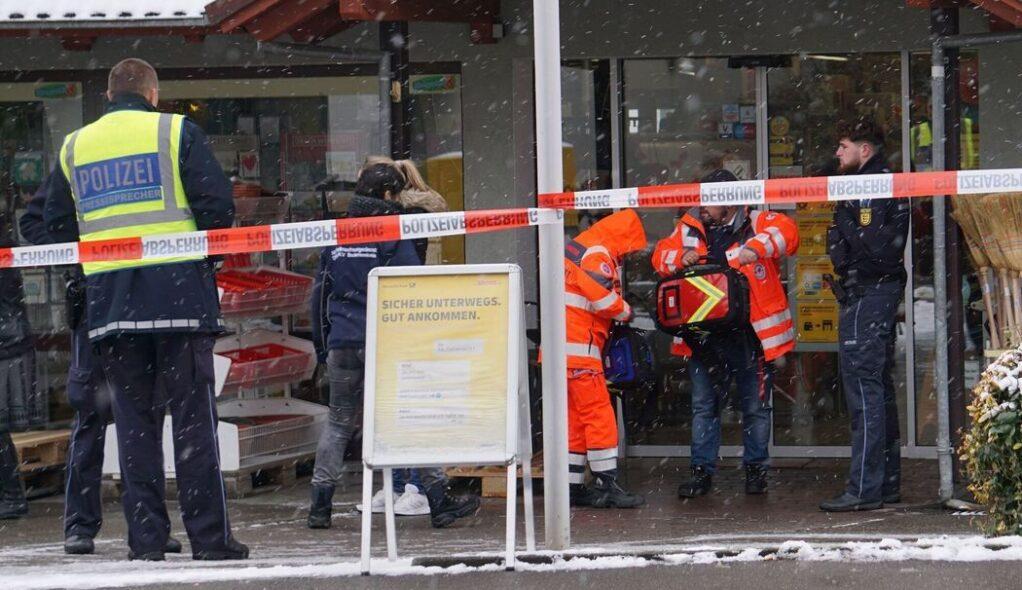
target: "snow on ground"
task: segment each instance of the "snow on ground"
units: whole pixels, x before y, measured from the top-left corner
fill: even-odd
[[[714,542],[696,541],[687,545],[577,549],[564,555],[541,551],[524,557],[518,564],[519,571],[541,572],[633,568],[660,565],[697,565],[733,562],[769,562],[778,560],[863,562],[910,561],[976,562],[981,561],[1022,561],[1022,537],[987,538],[978,536],[949,536],[909,539],[895,537],[867,540],[839,540],[828,535],[813,535],[804,539],[792,539],[781,542],[752,542],[744,540]],[[340,578],[361,575],[358,561],[350,558],[340,561],[327,558],[308,559],[296,564],[296,559],[258,559],[233,564],[196,562],[173,555],[168,562],[144,564],[90,557],[67,559],[56,569],[53,564],[30,566],[0,567],[4,590],[42,590],[52,588],[74,589],[140,587],[171,583],[193,583],[301,578]],[[414,565],[411,558],[374,560],[372,570],[375,575],[451,575],[502,570],[495,553],[465,556],[494,558],[491,565],[442,567]],[[42,545],[0,552],[0,562],[15,554],[51,552],[59,555],[60,545]]]

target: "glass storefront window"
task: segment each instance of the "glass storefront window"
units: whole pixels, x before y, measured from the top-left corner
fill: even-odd
[[[16,83],[0,85],[0,244],[11,245],[22,241],[18,233],[17,222],[42,180],[56,164],[59,151],[65,136],[82,125],[82,89],[79,83],[54,82],[35,84]],[[35,429],[70,419],[71,411],[65,402],[66,375],[70,352],[64,303],[63,267],[26,268],[20,271],[25,293],[25,306],[35,342],[35,384],[40,405],[46,410],[41,413],[34,411],[28,427]]]
[[[716,168],[727,168],[741,179],[751,179],[757,176],[756,139],[756,71],[748,68],[729,68],[726,58],[681,58],[675,59],[625,60],[623,68],[624,92],[623,109],[624,186],[692,182]],[[658,332],[655,336],[654,352],[659,371],[656,387],[645,397],[631,396],[626,400],[629,425],[629,444],[658,445],[683,445],[691,443],[691,395],[685,360],[670,354],[670,337]],[[651,248],[629,258],[627,265],[628,297],[635,302],[638,319],[651,313],[641,302],[649,302],[656,279],[648,257],[654,244],[672,232],[676,221],[676,210],[646,210],[641,213]],[[737,400],[732,396],[722,415],[723,444],[741,444],[741,428]]]
[[[412,75],[410,81],[411,91],[410,100],[412,113],[411,126],[411,156],[427,183],[445,198],[449,210],[464,210],[463,174],[461,78],[460,74],[440,74]],[[456,264],[465,262],[465,236],[449,236],[442,238],[442,259],[444,263]]]
[[[767,146],[771,178],[831,175],[836,173],[836,128],[839,122],[863,115],[873,115],[886,131],[885,159],[893,171],[901,170],[901,56],[893,54],[881,54],[792,56],[790,67],[769,69],[767,76],[768,133]],[[828,446],[849,444],[849,424],[839,371],[837,332],[838,306],[831,293],[822,284],[822,274],[833,273],[826,250],[826,231],[832,216],[832,207],[814,204],[787,211],[799,225],[801,244],[799,254],[788,262],[788,290],[796,323],[797,350],[779,362],[774,394],[774,445]],[[897,327],[896,367],[894,376],[903,431],[906,423],[904,314]]]

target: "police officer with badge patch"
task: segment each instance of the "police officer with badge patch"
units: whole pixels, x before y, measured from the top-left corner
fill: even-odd
[[[910,215],[909,202],[899,199],[874,199],[862,198],[838,202],[828,234],[828,249],[838,280],[831,284],[840,305],[839,332],[839,358],[843,389],[851,421],[852,455],[849,477],[842,493],[820,504],[821,511],[836,512],[879,509],[886,503],[900,503],[900,439],[895,390],[892,375],[895,359],[895,321],[907,278],[904,263],[904,252],[908,235]],[[846,175],[882,174],[891,172],[885,162],[883,130],[869,117],[839,127],[837,155],[840,173]]]
[[[194,560],[247,559],[248,548],[232,538],[219,459],[212,351],[214,336],[223,329],[212,265],[205,256],[186,254],[153,260],[84,262],[87,312],[85,329],[112,389],[112,407],[117,434],[124,489],[122,500],[128,528],[129,559],[164,560],[171,525],[165,507],[162,441],[163,414],[168,406],[172,420],[178,497]],[[115,65],[109,73],[106,115],[67,136],[57,166],[48,178],[43,213],[47,231],[57,241],[111,240],[230,227],[235,217],[231,188],[200,129],[182,116],[158,113],[158,80],[153,67],[140,59],[127,59]]]

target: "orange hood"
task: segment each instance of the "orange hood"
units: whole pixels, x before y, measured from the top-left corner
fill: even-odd
[[[576,241],[587,247],[598,245],[604,246],[617,261],[627,254],[641,250],[647,247],[646,235],[640,218],[633,209],[624,209],[605,217],[577,236]]]

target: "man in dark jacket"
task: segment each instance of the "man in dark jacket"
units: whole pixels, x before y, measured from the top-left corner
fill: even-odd
[[[895,326],[897,310],[905,288],[904,252],[908,233],[910,214],[908,201],[901,199],[863,199],[842,201],[836,206],[832,225],[828,233],[828,247],[832,263],[839,278],[835,291],[840,307],[839,330],[839,356],[843,387],[851,420],[852,440],[852,458],[849,477],[844,493],[819,505],[825,511],[873,510],[889,503],[900,503],[900,438],[895,389],[891,373],[895,362]],[[841,128],[837,153],[841,174],[889,174],[883,150],[884,133],[874,121],[865,117]]]
[[[128,526],[129,559],[163,560],[171,526],[166,516],[162,449],[163,397],[155,394],[159,381],[172,415],[178,497],[195,560],[245,559],[249,549],[232,537],[219,458],[212,350],[214,337],[223,327],[212,265],[205,257],[183,256],[162,260],[85,262],[88,336],[96,348],[113,391],[113,406],[124,485],[123,505]],[[69,135],[62,148],[60,164],[50,176],[43,213],[47,230],[56,241],[113,239],[231,227],[234,211],[230,186],[199,127],[180,116],[157,113],[158,81],[154,68],[140,59],[126,59],[111,69],[108,86],[109,109],[99,120]]]
[[[69,405],[75,412],[67,455],[64,518],[64,549],[67,554],[93,554],[94,540],[102,524],[101,482],[106,428],[113,419],[109,387],[100,363],[94,354],[87,334],[85,280],[79,267],[65,272],[67,320],[71,331],[71,361],[68,371],[66,391]],[[27,206],[26,211],[19,220],[19,227],[22,238],[33,245],[49,244],[56,242],[46,230],[43,212],[50,176]],[[181,543],[170,536],[167,542],[165,553],[178,553],[182,551]],[[161,412],[157,419],[164,419]]]
[[[19,473],[19,463],[15,447],[10,433],[12,429],[24,429],[29,423],[29,400],[34,394],[33,340],[25,306],[22,278],[19,269],[5,268],[0,270],[0,520],[19,518],[28,512],[26,497]],[[8,216],[0,210],[0,247],[9,247],[14,245]]]
[[[359,244],[324,248],[312,295],[312,312],[314,339],[320,361],[326,362],[329,373],[330,394],[328,423],[321,436],[317,450],[311,488],[311,503],[307,526],[316,529],[329,528],[331,524],[332,498],[342,472],[343,460],[347,447],[360,425],[358,420],[363,398],[368,278],[374,268],[382,266],[418,266],[421,262],[411,240]],[[404,184],[404,179],[392,165],[374,164],[363,170],[348,210],[348,218],[401,214],[402,208],[394,201]],[[448,483],[442,468],[425,468],[420,470],[424,491],[429,504],[432,526],[440,528],[450,525],[457,519],[474,513],[479,507],[479,497],[454,498],[447,492]]]

